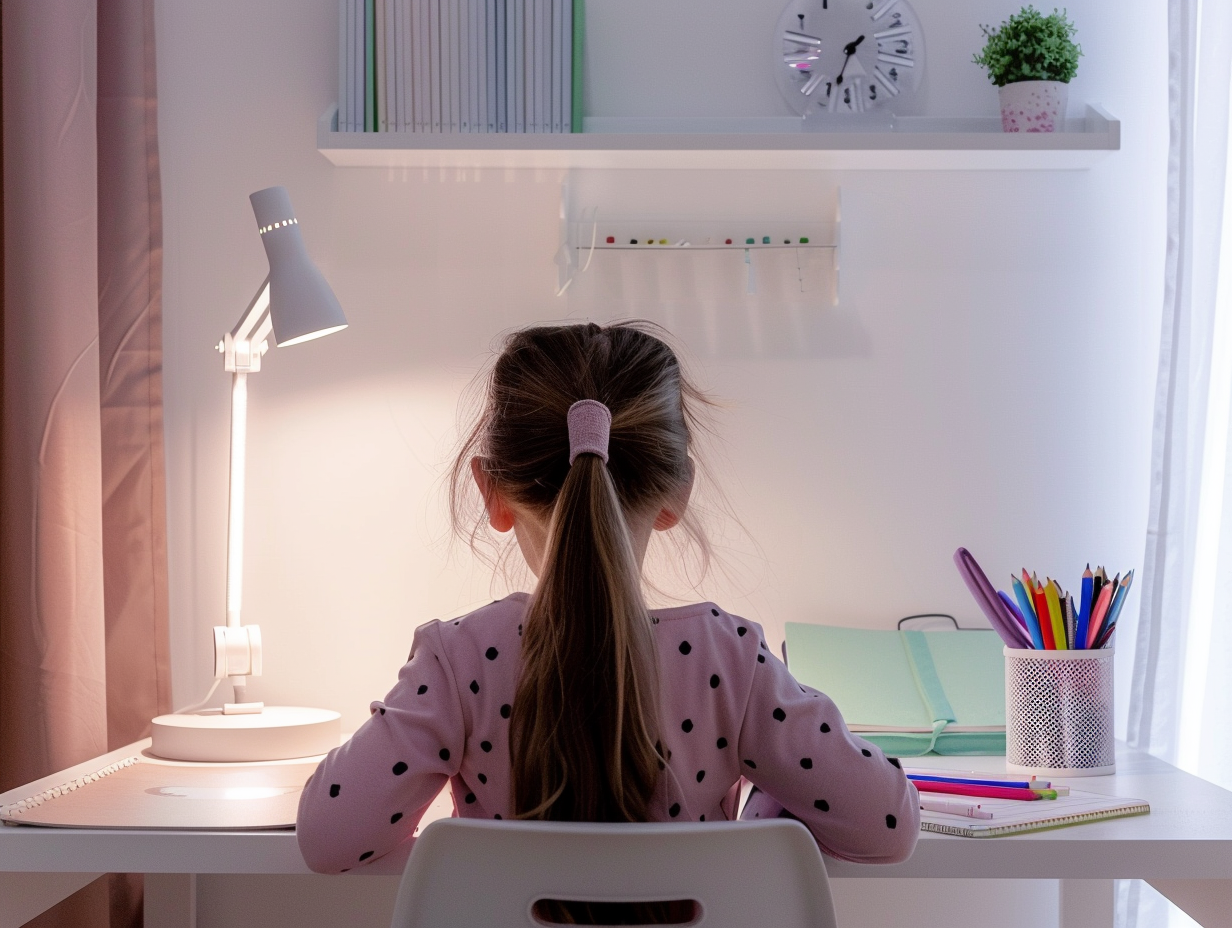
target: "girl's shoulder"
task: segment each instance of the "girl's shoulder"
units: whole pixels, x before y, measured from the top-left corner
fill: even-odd
[[[685,606],[651,609],[650,614],[661,649],[673,647],[684,656],[697,649],[721,652],[751,660],[758,651],[767,653],[763,628],[757,623],[728,612],[712,602],[706,601]]]
[[[495,660],[502,651],[508,651],[521,635],[521,624],[530,599],[529,594],[518,592],[492,602],[462,616],[450,619],[428,621],[416,629],[411,654],[411,658],[419,649],[444,650],[450,654],[478,652],[489,656],[486,660]]]

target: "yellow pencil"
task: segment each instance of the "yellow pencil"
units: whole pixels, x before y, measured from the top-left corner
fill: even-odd
[[[1065,625],[1060,604],[1060,589],[1054,580],[1047,579],[1044,590],[1055,641],[1058,649],[1067,649],[1069,645],[1065,630]]]

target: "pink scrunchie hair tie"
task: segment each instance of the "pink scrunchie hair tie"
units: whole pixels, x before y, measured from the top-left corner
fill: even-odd
[[[588,453],[597,455],[607,464],[611,419],[611,412],[604,404],[595,400],[585,399],[573,403],[568,411],[567,418],[570,450],[569,461],[571,466],[579,454]]]

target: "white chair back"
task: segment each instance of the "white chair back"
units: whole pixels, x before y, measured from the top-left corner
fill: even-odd
[[[814,839],[800,823],[785,819],[754,822],[616,824],[494,821],[455,818],[435,821],[419,835],[404,872],[395,906],[392,928],[541,928],[545,923],[531,914],[540,899],[606,902],[695,900],[700,911],[688,925],[713,928],[835,928],[835,916],[824,863]]]

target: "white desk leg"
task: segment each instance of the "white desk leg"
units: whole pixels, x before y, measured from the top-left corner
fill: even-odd
[[[1114,881],[1103,879],[1064,879],[1059,881],[1059,928],[1113,928],[1115,913]]]
[[[97,873],[43,873],[1,872],[0,877],[0,928],[18,928],[101,876]]]
[[[144,928],[196,928],[196,874],[152,874],[146,873],[144,877]]]
[[[1232,928],[1232,879],[1192,880],[1148,880],[1152,886],[1205,928]]]

